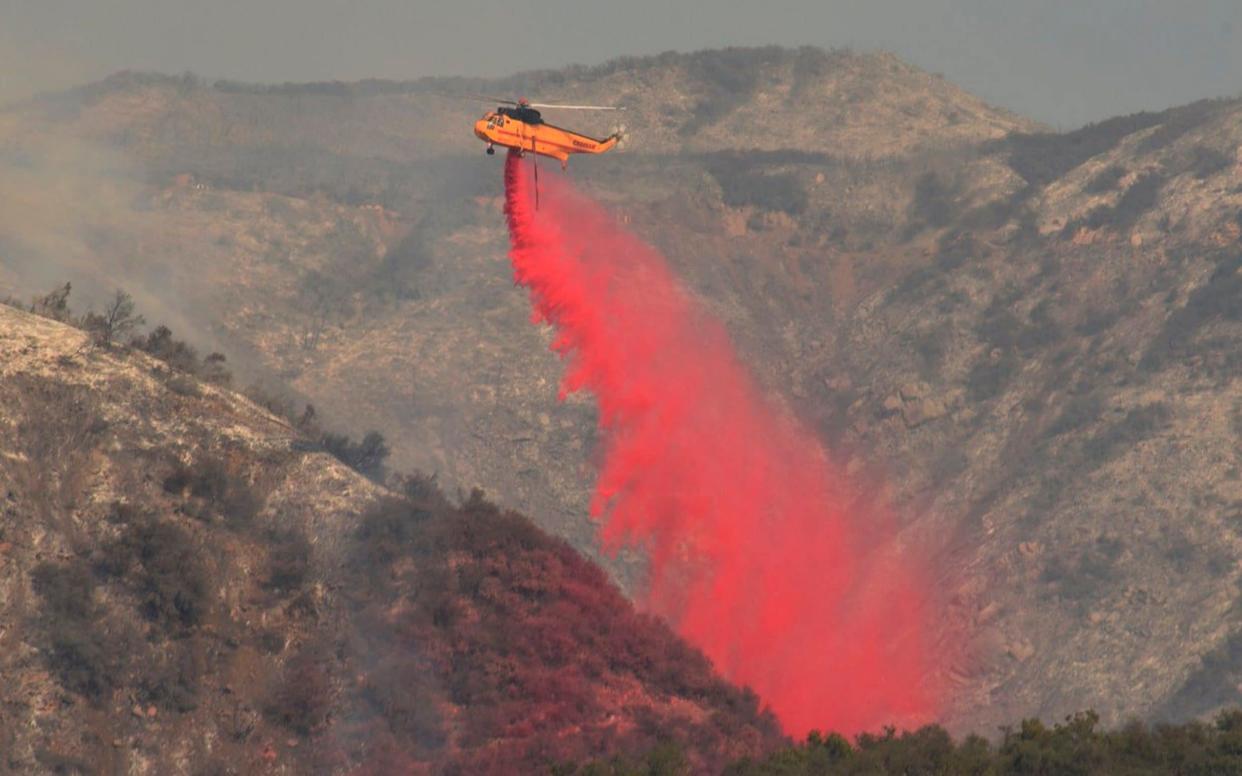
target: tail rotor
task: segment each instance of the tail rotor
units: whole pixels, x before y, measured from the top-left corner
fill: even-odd
[[[617,142],[615,147],[618,151],[622,150],[627,146],[629,137],[627,128],[625,124],[618,124],[612,128],[611,136],[616,138]]]

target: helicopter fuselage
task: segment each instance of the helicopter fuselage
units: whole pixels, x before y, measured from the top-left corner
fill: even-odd
[[[614,135],[601,139],[594,138],[546,123],[541,118],[539,112],[530,108],[521,107],[517,108],[503,108],[488,113],[476,122],[474,129],[476,136],[488,143],[489,154],[494,144],[514,149],[522,153],[532,153],[558,159],[564,168],[571,154],[597,154],[606,152],[616,146],[619,136]]]

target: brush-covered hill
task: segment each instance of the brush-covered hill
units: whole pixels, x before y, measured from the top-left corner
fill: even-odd
[[[913,535],[944,535],[942,584],[957,600],[943,627],[973,633],[970,652],[951,667],[960,703],[949,720],[957,730],[985,730],[1028,714],[1052,718],[1093,706],[1109,721],[1199,715],[1238,699],[1242,622],[1237,618],[1242,427],[1238,377],[1242,187],[1242,103],[1226,99],[1125,117],[1056,135],[887,56],[763,49],[672,55],[482,81],[251,86],[129,74],[0,112],[0,290],[25,296],[71,278],[88,296],[125,285],[149,316],[203,334],[200,345],[222,347],[246,373],[288,385],[332,416],[385,431],[399,466],[436,472],[448,487],[483,485],[497,502],[521,508],[581,549],[594,546],[587,518],[595,410],[587,397],[556,402],[560,368],[510,276],[499,199],[499,164],[484,156],[467,129],[478,110],[440,95],[464,90],[627,105],[632,142],[627,152],[572,162],[574,180],[663,252],[701,301],[722,318],[762,382],[815,428],[860,482],[879,482]],[[636,567],[624,558],[608,567],[621,579]]]
[[[1107,122],[1063,136],[1012,136],[994,149],[1024,178],[1024,186],[1004,202],[1011,214],[989,226],[971,208],[948,210],[922,265],[869,299],[839,331],[835,347],[821,362],[827,391],[816,404],[838,408],[822,417],[846,448],[864,450],[894,473],[903,509],[952,531],[977,652],[961,676],[966,717],[980,727],[1001,709],[1054,717],[1091,705],[1113,721],[1136,715],[1164,720],[1205,714],[1239,699],[1239,588],[1242,486],[1242,103],[1221,101]]]
[[[0,760],[5,771],[94,774],[533,772],[557,763],[644,752],[666,741],[680,746],[696,769],[715,770],[738,756],[763,753],[782,741],[771,717],[759,713],[756,699],[719,680],[704,658],[652,618],[639,615],[597,567],[517,514],[501,511],[477,495],[450,503],[427,478],[406,478],[400,492],[385,489],[316,449],[307,437],[245,398],[128,348],[98,346],[81,330],[0,305],[0,669]]]
[[[592,529],[579,518],[588,494],[589,404],[554,402],[559,371],[541,332],[527,324],[526,300],[512,289],[499,210],[499,168],[466,130],[486,106],[441,96],[458,92],[521,92],[567,100],[625,103],[634,152],[573,167],[595,193],[628,207],[624,216],[661,243],[726,317],[767,340],[791,282],[806,289],[824,272],[751,259],[786,243],[792,215],[803,212],[824,231],[798,253],[815,252],[850,223],[850,239],[866,245],[905,205],[890,202],[887,188],[910,174],[902,155],[914,148],[943,149],[1002,138],[1008,130],[1037,128],[889,55],[778,49],[734,49],[619,61],[598,67],[534,73],[488,82],[436,79],[406,83],[317,84],[258,87],[125,73],[81,89],[15,106],[0,115],[6,175],[0,181],[0,289],[23,297],[69,279],[88,299],[122,283],[149,316],[198,333],[249,371],[302,392],[332,416],[387,431],[398,463],[438,473],[452,487],[485,484],[500,500],[544,516],[557,531],[588,547]],[[847,195],[824,175],[849,174],[863,187]],[[541,452],[550,445],[562,452],[553,463]],[[882,170],[883,185],[866,180]]]

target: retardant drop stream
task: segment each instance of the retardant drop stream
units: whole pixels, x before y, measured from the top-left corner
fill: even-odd
[[[935,662],[929,636],[934,609],[926,563],[894,549],[892,521],[884,514],[851,510],[842,503],[843,481],[816,440],[765,397],[737,358],[724,328],[686,294],[659,253],[619,226],[607,212],[558,175],[541,175],[538,210],[525,161],[511,153],[505,166],[506,206],[515,279],[529,290],[536,318],[555,327],[554,348],[568,364],[562,391],[588,390],[597,398],[603,451],[592,509],[606,551],[636,544],[650,555],[650,575],[638,604],[668,620],[681,635],[704,651],[726,677],[754,689],[793,736],[815,729],[854,733],[890,724],[909,726],[935,718],[942,700],[930,680]]]

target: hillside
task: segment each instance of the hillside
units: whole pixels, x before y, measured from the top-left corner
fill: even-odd
[[[867,246],[901,213],[886,191],[911,173],[895,152],[912,147],[942,148],[1001,137],[1006,130],[1033,127],[889,56],[760,49],[624,60],[596,68],[519,76],[508,81],[251,87],[129,74],[19,107],[0,120],[9,149],[0,245],[12,292],[23,296],[70,278],[89,299],[121,281],[148,314],[179,329],[210,333],[202,345],[222,349],[255,375],[295,388],[333,416],[389,432],[398,463],[438,473],[451,487],[484,484],[502,501],[544,516],[555,530],[589,547],[592,529],[577,518],[587,499],[589,474],[581,468],[591,407],[553,402],[559,371],[539,332],[526,325],[526,301],[512,290],[499,215],[498,169],[461,130],[481,108],[436,93],[527,89],[584,101],[624,95],[635,152],[574,167],[591,190],[628,208],[627,216],[659,242],[741,331],[767,339],[794,283],[802,294],[828,271],[822,267],[781,266],[817,257],[833,233]],[[789,241],[790,210],[801,210],[822,233],[798,250]],[[747,202],[774,189],[791,199],[771,214]],[[772,144],[801,151],[739,156],[733,150]],[[825,182],[842,174],[860,182],[848,195]],[[703,107],[710,121],[667,106],[678,101]],[[789,257],[755,266],[753,257],[771,252],[774,243]],[[705,136],[713,126],[731,133],[709,143]],[[807,106],[828,114],[807,123]]]
[[[475,493],[458,506],[446,500],[428,479],[406,479],[401,493],[386,490],[319,451],[305,437],[252,402],[132,350],[93,346],[82,331],[0,305],[0,484],[5,519],[0,534],[0,671],[10,679],[0,690],[0,745],[5,769],[23,772],[96,773],[281,773],[502,772],[651,749],[664,740],[679,744],[696,768],[718,769],[726,760],[766,751],[781,741],[770,717],[758,713],[756,699],[716,679],[704,658],[651,618],[640,616],[590,562],[514,513],[500,511]]]
[[[477,486],[590,552],[595,530],[585,517],[592,479],[594,408],[585,396],[555,401],[561,367],[547,351],[548,331],[529,325],[527,298],[512,286],[499,203],[499,168],[462,129],[480,111],[439,94],[471,90],[625,104],[634,143],[626,153],[573,162],[573,179],[664,253],[695,294],[721,318],[762,383],[816,429],[862,486],[876,482],[912,533],[950,537],[940,564],[957,603],[943,627],[973,633],[971,650],[950,672],[960,700],[950,726],[986,732],[1024,715],[1052,718],[1093,706],[1109,724],[1131,717],[1187,718],[1239,700],[1238,570],[1242,408],[1238,384],[1242,186],[1242,102],[1222,100],[1115,119],[1064,134],[1049,133],[888,56],[762,49],[664,56],[485,81],[250,86],[127,74],[0,113],[0,291],[26,296],[70,279],[90,296],[125,285],[146,313],[229,353],[243,374],[290,386],[333,417],[386,432],[399,467],[435,472],[448,489]],[[626,582],[642,570],[637,558],[604,559],[614,577]]]
[[[974,727],[1004,709],[1055,717],[1089,705],[1113,721],[1133,716],[1178,720],[1236,702],[1239,550],[1236,520],[1241,502],[1242,399],[1238,380],[1242,370],[1242,245],[1238,241],[1242,195],[1242,103],[1207,103],[1093,127],[1062,137],[1011,138],[1002,149],[1029,184],[1010,204],[1015,214],[994,228],[982,228],[968,210],[949,215],[926,264],[871,300],[841,333],[834,355],[821,362],[834,412],[826,420],[847,445],[868,449],[900,476],[899,503],[954,532],[958,563],[969,572],[962,593],[975,597],[977,663],[961,676]],[[1054,170],[1023,167],[1032,157]]]

